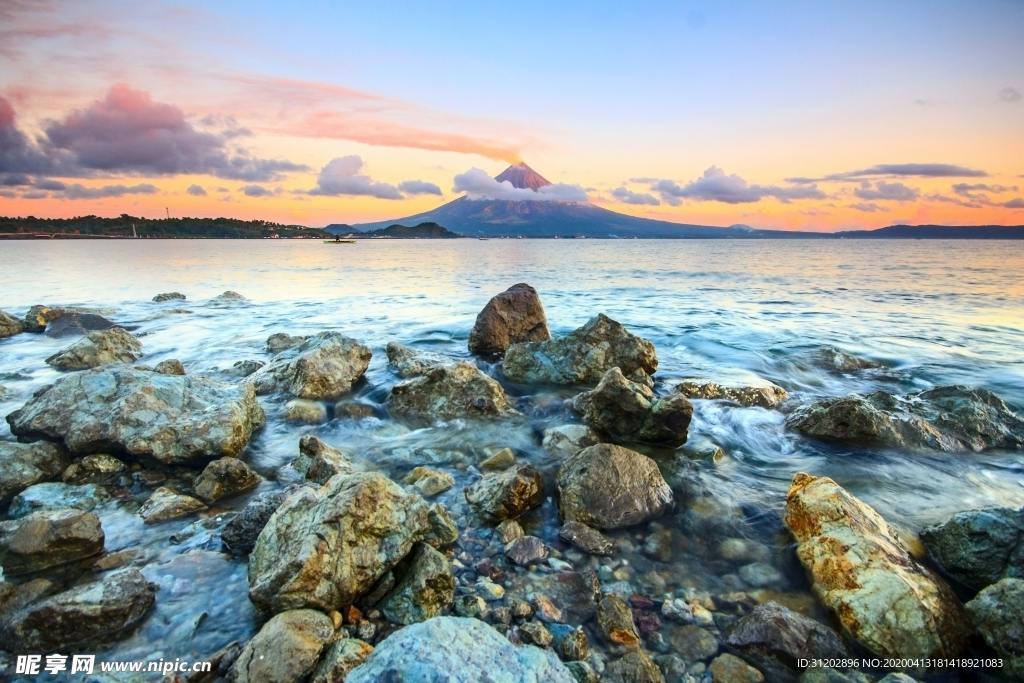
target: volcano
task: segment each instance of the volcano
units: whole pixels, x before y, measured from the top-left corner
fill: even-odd
[[[499,182],[509,182],[513,187],[521,189],[530,189],[536,191],[541,188],[553,184],[533,169],[523,162],[519,162],[510,166],[494,178]]]

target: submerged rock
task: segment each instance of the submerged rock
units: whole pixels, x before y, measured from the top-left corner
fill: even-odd
[[[566,521],[559,530],[559,535],[564,541],[589,554],[607,556],[613,554],[614,544],[611,540],[595,529],[576,521]]]
[[[341,638],[326,648],[310,679],[310,683],[339,683],[344,682],[351,671],[364,662],[374,649],[370,644],[356,638]]]
[[[664,675],[650,656],[642,650],[634,649],[609,664],[600,680],[610,683],[665,683]]]
[[[506,545],[505,552],[506,556],[513,564],[525,567],[546,560],[549,554],[549,549],[540,538],[533,536],[522,536],[512,540]]]
[[[688,427],[692,417],[692,405],[683,394],[675,394],[662,398],[656,398],[648,385],[628,380],[618,367],[614,367],[606,372],[596,387],[573,398],[572,405],[590,427],[614,441],[636,441],[677,447],[686,442]]]
[[[319,489],[303,488],[292,493],[274,513],[260,534],[249,560],[250,597],[255,604],[272,611],[308,607],[329,610],[351,604],[405,557],[417,542],[439,543],[436,536],[439,525],[452,522],[443,508],[432,508],[418,495],[407,493],[399,486],[380,473],[358,473],[346,476],[336,476]]]
[[[532,465],[525,464],[502,471],[486,474],[464,490],[465,499],[477,512],[492,520],[512,519],[519,516],[528,510],[540,505],[543,500],[543,481],[539,472]]]
[[[304,435],[299,442],[299,455],[292,463],[292,467],[307,480],[320,484],[324,484],[335,475],[353,473],[355,469],[350,455],[329,445],[314,435]]]
[[[387,403],[389,410],[396,416],[429,420],[468,417],[490,418],[514,414],[513,410],[502,386],[471,363],[462,362],[454,364],[434,367],[423,374],[395,385],[392,390]]]
[[[0,309],[0,338],[6,338],[20,333],[25,331],[25,324],[21,321],[5,312]]]
[[[0,522],[0,565],[7,576],[37,572],[97,555],[103,551],[105,538],[99,518],[95,514],[75,509],[59,509],[38,511],[16,520]]]
[[[967,588],[979,590],[1005,577],[1024,578],[1024,509],[992,508],[959,512],[944,523],[928,527],[921,531],[920,537],[932,559],[950,576]]]
[[[947,386],[898,397],[881,390],[865,396],[857,395],[822,400],[800,408],[787,418],[788,426],[806,435],[818,438],[859,443],[871,446],[898,448],[926,448],[951,452],[985,450],[991,448],[1024,449],[1024,422],[997,396],[988,390],[954,386]]]
[[[106,483],[116,478],[127,471],[127,466],[120,460],[110,455],[104,454],[96,454],[86,456],[70,465],[63,471],[61,478],[63,482],[71,484],[98,483]]]
[[[788,394],[783,388],[771,383],[761,386],[746,386],[740,387],[724,386],[712,381],[696,380],[685,380],[674,387],[674,391],[689,398],[717,400],[724,400],[748,407],[775,408],[787,398]]]
[[[834,612],[846,632],[874,654],[891,657],[954,657],[962,650],[967,634],[966,619],[962,607],[950,588],[936,575],[913,559],[894,531],[877,512],[847,492],[830,479],[798,473],[787,495],[785,522],[797,541],[797,554],[812,579],[813,591],[821,601]]]
[[[141,357],[142,343],[135,337],[121,327],[114,327],[104,330],[91,332],[68,347],[46,359],[46,363],[61,370],[79,370],[97,367],[114,363],[132,363]]]
[[[28,487],[12,499],[8,514],[12,518],[19,518],[40,510],[52,510],[64,508],[73,508],[89,512],[110,498],[106,490],[94,484],[70,484],[62,482],[42,482]]]
[[[111,452],[138,457],[149,457],[166,464],[202,463],[221,456],[238,456],[245,448],[252,433],[264,423],[264,414],[251,387],[221,382],[207,377],[163,375],[118,365],[75,373],[58,379],[56,383],[37,392],[24,407],[7,416],[11,431],[18,436],[44,438],[63,442],[72,453],[83,455],[100,452]]]
[[[174,359],[168,359],[158,363],[154,368],[154,372],[169,375],[185,375],[186,371],[181,361]]]
[[[181,301],[186,300],[186,295],[176,291],[171,292],[161,293],[153,297],[152,301],[157,303],[169,301]]]
[[[208,504],[255,488],[262,481],[262,477],[254,471],[245,463],[237,458],[225,457],[213,461],[208,464],[194,481],[194,490],[197,496]]]
[[[185,517],[206,509],[206,505],[197,499],[177,492],[167,487],[158,487],[137,511],[146,524],[155,524]]]
[[[0,441],[0,509],[6,509],[15,495],[33,484],[57,478],[68,465],[68,459],[64,450],[57,445],[45,442],[23,443]]]
[[[632,612],[626,602],[618,595],[608,594],[598,603],[596,615],[598,627],[606,640],[613,644],[634,648],[640,646],[641,641],[634,622]]]
[[[336,398],[350,391],[353,385],[364,376],[372,355],[371,349],[338,332],[322,332],[297,345],[284,351],[249,378],[260,395],[282,390],[303,399],[325,399]]]
[[[433,497],[448,490],[454,486],[455,482],[451,474],[428,467],[420,466],[415,468],[403,479],[403,483],[413,486],[420,495],[427,497]]]
[[[1016,578],[1005,578],[981,591],[974,599],[967,603],[966,607],[972,622],[987,644],[999,655],[1005,659],[1005,668],[1003,672],[1010,680],[1024,680],[1024,580]]]
[[[248,301],[247,297],[236,291],[231,290],[227,290],[211,299],[212,302],[224,302],[228,303],[233,302],[241,302]]]
[[[672,492],[653,460],[642,454],[623,447],[609,444],[600,444],[586,448],[564,462],[559,471],[558,478],[559,504],[562,516],[567,521],[575,521],[600,529],[615,529],[635,525],[659,516],[672,507],[674,500]]]
[[[502,356],[511,344],[521,342],[544,342],[551,338],[541,300],[535,289],[528,284],[519,283],[490,299],[478,315],[469,336],[468,347],[472,353],[489,356]]]
[[[574,384],[595,385],[610,368],[618,367],[628,378],[644,382],[656,371],[658,363],[653,343],[630,333],[619,323],[600,313],[582,327],[563,337],[541,342],[523,342],[510,345],[505,355],[503,365],[505,375],[515,381],[529,383]]]
[[[254,496],[239,513],[230,519],[224,527],[221,533],[222,542],[231,552],[239,554],[248,554],[256,543],[257,538],[269,519],[293,489],[263,492]]]
[[[266,365],[263,361],[247,359],[237,361],[229,368],[224,371],[228,374],[237,377],[247,377],[255,373]]]
[[[877,361],[859,357],[832,346],[826,346],[817,350],[812,358],[815,364],[826,369],[844,373],[853,372],[859,370],[883,367]]]
[[[283,410],[285,420],[296,423],[311,424],[319,424],[328,421],[328,412],[326,407],[322,402],[305,399],[292,399],[285,404]]]
[[[452,364],[454,360],[439,354],[414,348],[395,342],[389,342],[386,347],[389,368],[400,377],[405,378],[417,377],[425,374],[432,369]]]
[[[491,453],[483,460],[479,464],[479,469],[484,472],[505,470],[513,466],[516,462],[516,457],[514,451],[510,448],[501,448]]]
[[[714,659],[709,667],[713,683],[760,683],[765,680],[764,675],[757,669],[749,665],[740,658],[728,653],[723,653]]]
[[[276,333],[269,336],[265,345],[267,351],[273,354],[276,354],[304,343],[310,338],[310,335],[294,336],[284,333]]]
[[[454,617],[437,617],[402,628],[381,642],[363,664],[351,671],[346,679],[346,683],[377,683],[381,681],[442,681],[452,683],[575,683],[575,679],[552,652],[528,645],[516,646],[492,627],[477,619]]]
[[[431,618],[439,615],[453,602],[456,584],[455,577],[447,557],[426,543],[418,543],[411,555],[406,571],[392,590],[386,595],[378,606],[388,620],[394,623],[406,625]]]
[[[544,449],[553,455],[565,458],[574,455],[584,448],[600,443],[600,437],[590,427],[580,424],[567,424],[546,429],[543,434],[542,445]]]
[[[91,331],[103,330],[114,327],[115,323],[101,315],[91,312],[74,308],[54,308],[38,305],[32,307],[25,316],[24,323],[26,331],[33,332],[44,332],[47,336],[58,338],[84,335]]]
[[[334,634],[334,626],[330,618],[323,613],[310,609],[296,609],[283,612],[270,619],[246,645],[228,674],[228,680],[234,683],[292,683],[303,680],[313,671],[322,652]]]

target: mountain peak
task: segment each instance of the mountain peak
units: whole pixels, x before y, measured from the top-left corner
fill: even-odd
[[[515,164],[511,165],[495,178],[499,182],[509,181],[514,188],[537,190],[542,187],[553,184],[535,171],[524,162],[520,162]]]

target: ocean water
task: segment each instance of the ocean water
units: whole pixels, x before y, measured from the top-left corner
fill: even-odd
[[[330,246],[317,241],[0,241],[0,308],[20,317],[31,304],[88,306],[135,330],[143,341],[146,364],[177,357],[191,373],[218,373],[240,359],[268,359],[263,342],[273,332],[305,334],[334,329],[361,340],[375,351],[370,370],[352,397],[381,405],[396,379],[387,369],[384,347],[391,340],[467,359],[466,341],[476,314],[491,296],[520,281],[532,284],[541,294],[553,334],[567,333],[601,311],[655,344],[660,362],[656,390],[665,391],[679,378],[700,377],[732,384],[769,380],[789,390],[792,406],[821,397],[884,389],[903,393],[950,383],[990,388],[1020,412],[1024,404],[1024,243],[988,241],[661,241],[527,240],[379,241]],[[616,534],[631,582],[648,593],[687,587],[713,592],[733,589],[738,567],[715,555],[715,540],[737,536],[757,544],[782,576],[770,588],[799,605],[809,594],[780,523],[785,493],[796,471],[831,476],[894,523],[913,532],[965,508],[1024,504],[1024,453],[948,454],[870,450],[821,444],[785,430],[782,412],[696,400],[690,443],[717,443],[728,455],[719,462],[651,450],[670,482],[685,478],[695,493],[672,515],[650,525]],[[195,519],[144,528],[133,511],[145,494],[100,507],[109,551],[136,547],[146,557],[144,572],[160,586],[157,611],[134,636],[111,647],[112,656],[199,657],[252,633],[258,621],[246,597],[246,564],[217,551],[216,530],[242,497]],[[559,402],[573,391],[509,386],[525,418],[495,425],[461,422],[414,428],[381,417],[357,422],[337,419],[316,427],[284,424],[278,398],[264,398],[269,425],[254,438],[246,457],[275,487],[297,452],[298,436],[309,431],[356,453],[362,464],[399,478],[416,464],[431,464],[454,473],[458,485],[440,497],[466,525],[473,525],[461,495],[487,448],[510,446],[552,478],[558,466],[539,446],[539,432],[568,418]],[[0,341],[0,414],[6,415],[60,375],[43,361],[70,341],[26,334]],[[882,363],[882,369],[843,374],[816,366],[813,353],[827,345]],[[528,530],[556,545],[557,512],[551,499],[523,522]],[[541,579],[536,571],[510,575],[507,589],[527,591]],[[228,306],[209,300],[226,289],[242,292],[249,302]],[[154,304],[153,295],[175,289],[188,295],[188,301]],[[500,367],[481,362],[481,367],[500,378]],[[651,539],[657,535],[663,548],[651,553]],[[0,439],[12,439],[5,423],[0,425]]]

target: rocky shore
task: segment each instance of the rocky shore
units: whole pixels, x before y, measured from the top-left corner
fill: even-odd
[[[712,376],[663,381],[654,344],[600,312],[568,335],[551,335],[539,292],[519,283],[489,301],[468,333],[467,356],[452,357],[395,339],[380,349],[333,329],[309,335],[282,329],[260,349],[215,372],[194,373],[177,358],[151,364],[146,334],[96,311],[40,304],[21,316],[0,312],[0,338],[42,335],[67,340],[64,349],[41,356],[59,375],[5,417],[13,439],[0,442],[0,666],[27,652],[106,652],[144,634],[149,644],[168,639],[193,644],[184,654],[214,662],[214,672],[180,680],[359,682],[400,680],[675,683],[908,681],[939,673],[913,665],[903,670],[803,669],[805,660],[1002,658],[991,680],[1024,680],[1024,508],[966,509],[917,533],[888,520],[823,472],[790,472],[791,486],[761,527],[746,523],[692,473],[697,464],[729,457],[717,444],[691,438],[697,403],[769,413],[796,439],[932,455],[1024,450],[1024,419],[995,393],[979,387],[939,386],[904,395],[884,391],[806,400],[781,377],[744,387]],[[317,429],[341,421],[402,435],[437,426],[471,439],[429,448],[360,446],[327,438]],[[209,592],[202,615],[172,630],[161,621],[201,573],[240,574],[245,594]],[[258,459],[260,434],[280,427],[295,432],[284,467],[267,467]],[[703,589],[677,562],[681,555],[700,555],[721,574],[714,590]],[[814,359],[844,373],[875,372],[874,363],[825,347]],[[247,638],[196,640],[203,620],[244,621]],[[245,310],[245,296],[229,291],[206,304],[224,310]],[[146,304],[165,312],[188,301],[184,294],[167,291]],[[366,389],[374,357],[387,360],[388,381]]]

